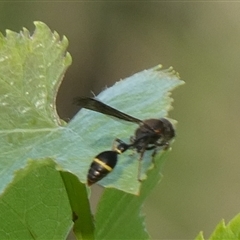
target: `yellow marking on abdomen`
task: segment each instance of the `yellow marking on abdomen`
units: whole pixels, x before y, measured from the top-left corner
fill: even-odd
[[[120,151],[122,150],[120,150],[117,148],[116,148],[113,150],[119,154],[123,153]]]
[[[95,162],[102,166],[103,167],[110,172],[112,171],[112,168],[100,160],[96,158],[95,157],[94,162]]]

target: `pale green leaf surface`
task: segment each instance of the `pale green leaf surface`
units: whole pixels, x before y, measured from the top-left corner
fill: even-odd
[[[219,223],[210,237],[209,240],[217,240],[215,239],[222,240],[239,240],[240,238],[240,214],[239,214],[235,217],[226,225],[224,220],[223,220]],[[200,233],[197,238],[195,238],[196,240],[200,239],[204,239],[202,233],[201,234],[202,238],[199,238]]]
[[[171,108],[172,99],[169,92],[183,83],[175,72],[171,68],[166,70],[161,70],[161,65],[157,67],[137,73],[130,77],[118,82],[113,86],[107,89],[97,96],[98,99],[107,104],[124,112],[140,119],[156,118],[165,117]],[[79,137],[84,137],[85,144],[89,145],[81,148],[84,153],[85,158],[89,159],[86,166],[82,167],[86,170],[83,177],[86,178],[88,167],[94,157],[100,152],[111,149],[113,141],[116,137],[128,142],[131,135],[133,135],[137,125],[132,123],[126,123],[95,112],[83,109],[74,118],[69,125],[73,132],[78,132]],[[138,194],[140,186],[138,179],[138,164],[139,154],[133,151],[128,151],[119,157],[119,163],[111,173],[100,182],[102,185],[119,189],[129,193]],[[145,173],[151,164],[151,158],[149,154],[145,154],[143,163],[142,172]]]

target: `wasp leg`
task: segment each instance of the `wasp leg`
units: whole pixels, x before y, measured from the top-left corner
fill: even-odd
[[[136,140],[134,136],[131,136],[130,139],[131,144],[135,143]]]
[[[154,145],[161,147],[163,147],[163,150],[165,150],[169,149],[170,145],[169,142],[156,142],[156,144]]]
[[[152,154],[152,162],[154,169],[156,166],[154,158],[157,152],[157,148],[155,145],[155,148]]]
[[[138,181],[141,182],[142,182],[141,176],[142,162],[143,157],[147,147],[144,147],[141,151],[140,153],[140,157],[138,161],[139,161],[138,168]]]
[[[162,147],[162,151],[163,149],[164,151],[168,149],[169,149],[170,145],[169,146],[169,142],[165,142],[161,143],[156,143],[153,147],[152,145],[151,149],[155,149],[154,150],[152,154],[152,162],[155,168],[155,165],[156,167],[154,158],[158,151],[158,148],[156,147]],[[148,149],[146,150],[150,150],[150,148]]]
[[[156,148],[155,144],[154,146],[146,147],[145,150],[149,150],[156,149]]]

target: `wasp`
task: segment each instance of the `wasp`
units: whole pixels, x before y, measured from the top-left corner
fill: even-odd
[[[167,118],[141,120],[120,111],[94,98],[82,97],[78,97],[74,99],[75,104],[87,109],[92,110],[104,114],[115,117],[122,120],[138,124],[139,126],[135,131],[134,136],[130,138],[130,143],[126,143],[116,137],[114,146],[111,150],[102,152],[97,155],[92,162],[89,169],[87,177],[87,183],[89,186],[97,182],[103,178],[113,170],[117,163],[118,159],[118,155],[121,154],[129,149],[133,149],[137,151],[140,155],[139,161],[141,161],[146,150],[153,150],[152,157],[156,154],[158,148],[161,147],[165,150],[169,148],[170,141],[175,137],[175,130],[171,122]],[[140,170],[139,168],[138,180],[141,181],[140,176]]]

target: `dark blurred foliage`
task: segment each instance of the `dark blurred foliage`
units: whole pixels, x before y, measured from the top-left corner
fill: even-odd
[[[59,115],[67,122],[79,109],[72,104],[73,97],[84,95],[91,96],[91,90],[96,94],[106,87],[110,86],[120,79],[124,78],[144,69],[152,67],[160,63],[166,67],[173,66],[180,74],[181,78],[185,80],[187,84],[173,92],[175,110],[170,112],[170,116],[178,120],[177,137],[171,153],[163,171],[164,179],[149,198],[144,208],[146,214],[147,226],[153,239],[193,239],[201,229],[208,235],[223,217],[228,221],[239,212],[240,205],[239,200],[240,165],[238,148],[239,144],[239,96],[240,82],[239,78],[240,38],[240,24],[239,20],[240,8],[239,3],[195,2],[86,2],[20,2],[0,2],[0,29],[3,33],[7,29],[18,31],[23,27],[34,30],[33,21],[38,20],[45,22],[52,30],[56,30],[61,35],[66,35],[69,40],[69,51],[73,58],[73,63],[67,72],[58,94],[57,103]]]

